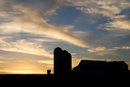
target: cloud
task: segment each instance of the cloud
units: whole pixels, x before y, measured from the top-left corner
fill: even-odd
[[[88,51],[93,53],[94,52],[98,52],[107,51],[111,51],[113,49],[108,49],[104,47],[98,47],[94,49],[88,49]]]
[[[85,13],[90,14],[100,14],[104,16],[111,17],[115,16],[115,15],[120,13],[122,9],[124,9],[128,7],[129,6],[122,3],[128,3],[128,1],[126,0],[121,1],[123,0],[114,1],[116,0],[90,0],[92,1],[88,0],[75,0],[77,1],[73,0],[66,0],[71,3],[71,5],[77,6],[77,9],[80,10]]]
[[[111,51],[115,50],[114,49],[110,49],[105,47],[96,47],[98,48],[94,48],[88,49],[88,52],[92,53],[96,53],[98,55],[103,55],[111,53]]]
[[[0,61],[0,65],[2,62],[2,64],[6,62],[4,61]]]
[[[101,17],[102,19],[104,15],[104,17],[107,17],[107,21],[108,20],[104,26],[105,29],[108,30],[130,30],[130,22],[128,17],[122,18],[122,16],[129,16],[129,14],[126,14],[129,12],[130,8],[130,4],[129,0],[90,0],[92,1],[88,0],[67,0],[67,3],[68,1],[71,5],[76,6],[77,10],[81,10],[80,11],[85,13],[86,14],[95,15],[93,16],[98,15],[103,16]],[[129,11],[125,11],[125,12],[123,11],[127,9]],[[117,17],[119,18],[116,18]]]
[[[0,42],[1,46],[0,44],[0,50],[6,51],[17,52],[23,53],[36,55],[43,56],[50,58],[54,57],[53,56],[53,55],[46,51],[43,47],[44,46],[40,46],[42,45],[36,43],[23,40],[18,40],[15,42],[9,42],[4,40],[4,38],[0,38]]]
[[[118,49],[126,50],[130,50],[130,46],[124,46],[120,47],[114,47],[115,50],[120,50]]]
[[[121,11],[130,7],[130,3],[129,0],[90,0],[92,1],[88,0],[64,0],[70,4],[68,5],[76,6],[76,8],[80,8],[78,9],[86,13],[94,13],[101,14],[105,16],[105,15],[104,11],[105,12],[111,14],[112,16],[112,13],[114,17],[117,13],[117,16]],[[110,16],[108,15],[106,15],[106,16]]]
[[[16,73],[17,74],[25,74],[23,73],[30,74],[43,74],[43,73],[45,74],[47,70],[48,69],[52,69],[53,64],[52,66],[51,62],[53,61],[52,58],[50,58],[46,56],[37,55],[25,53],[19,52],[8,51],[4,51],[0,50],[0,56],[1,54],[0,58],[1,62],[0,63],[0,73],[12,74]],[[49,61],[45,63],[41,62],[43,63],[38,62],[43,60],[45,61]]]
[[[128,18],[127,15],[119,15],[121,16],[116,16],[113,20],[105,25],[107,28],[107,30],[130,30],[130,22],[129,18],[130,20],[129,16]]]
[[[38,60],[38,63],[49,64],[52,66],[53,62],[53,60]]]
[[[87,46],[84,41],[77,37],[73,35],[68,31],[65,30],[69,27],[64,27],[60,26],[62,27],[52,25],[47,23],[45,19],[41,16],[44,15],[39,11],[36,9],[34,9],[28,6],[26,6],[22,4],[16,4],[12,6],[13,11],[17,13],[16,15],[12,14],[10,14],[10,18],[11,22],[7,22],[1,23],[0,30],[4,32],[5,33],[9,33],[13,32],[11,33],[22,32],[20,31],[25,32],[37,34],[42,34],[47,36],[51,38],[58,39],[69,43],[77,46],[83,47],[87,47]]]
[[[120,47],[116,47],[110,48],[102,47],[92,48],[88,49],[88,52],[93,53],[97,53],[95,54],[99,55],[112,54],[114,52],[112,51],[123,50],[130,50],[130,46],[124,46]]]
[[[52,69],[52,61],[53,55],[44,48],[46,48],[43,44],[43,42],[52,42],[61,41],[74,45],[81,47],[88,47],[82,39],[75,35],[73,35],[73,31],[69,31],[69,30],[74,27],[70,25],[64,26],[57,26],[47,23],[48,17],[54,14],[56,14],[56,10],[62,6],[63,2],[62,4],[61,0],[54,0],[58,2],[52,3],[50,3],[46,5],[41,5],[46,7],[43,8],[42,10],[40,6],[36,7],[29,2],[28,3],[22,2],[22,3],[17,0],[10,0],[12,1],[6,0],[2,0],[2,3],[0,3],[0,35],[1,33],[0,40],[0,52],[1,57],[3,55],[2,59],[5,60],[5,63],[0,63],[1,64],[0,69],[0,73],[26,73],[30,74],[35,73],[46,73],[47,68],[48,69]],[[24,39],[22,36],[22,39],[15,36],[15,40],[13,37],[14,37],[13,34],[18,34],[21,33],[25,33],[38,36],[42,38],[38,39],[40,38],[36,38],[26,39],[28,38],[24,36]],[[7,40],[7,38],[6,35],[9,36]],[[9,39],[9,38],[13,38],[14,39]],[[45,39],[45,38],[49,38],[50,39]],[[43,35],[43,39],[42,37]]]

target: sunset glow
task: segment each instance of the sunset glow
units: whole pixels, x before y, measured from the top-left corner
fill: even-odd
[[[56,47],[60,47],[64,49],[69,51],[72,55],[73,61],[73,67],[77,65],[81,59],[95,60],[99,60],[126,61],[130,65],[130,24],[130,0],[0,0],[0,74],[45,74],[48,69],[51,69],[53,74],[53,51]]]

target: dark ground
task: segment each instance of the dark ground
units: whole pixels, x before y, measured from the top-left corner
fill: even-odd
[[[52,74],[48,75],[38,74],[1,74],[0,77],[0,84],[9,85],[13,86],[12,85],[16,86],[17,84],[17,87],[26,85],[26,86],[28,85],[30,87],[29,85],[33,85],[33,86],[35,85],[37,87],[42,86],[44,87],[49,86],[53,87],[51,86],[58,86],[62,87],[67,86],[69,85],[74,86],[80,85],[81,87],[85,85],[89,85],[89,86],[92,85],[97,85],[97,86],[105,84],[103,87],[107,87],[105,85],[120,85],[124,85],[123,87],[127,87],[125,86],[126,84],[130,84],[130,74],[126,73],[128,74],[112,75],[99,75],[91,76],[73,75],[67,76],[69,75],[57,76],[56,76]],[[88,87],[86,86],[84,86],[86,87]]]

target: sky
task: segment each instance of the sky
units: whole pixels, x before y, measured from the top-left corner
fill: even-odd
[[[51,69],[53,73],[53,51],[56,47],[60,47],[65,50],[66,50],[72,54],[72,62],[74,67],[79,63],[81,59],[92,60],[115,61],[125,61],[129,66],[130,64],[130,6],[130,0],[0,0],[0,74],[41,74],[46,73],[46,69]]]

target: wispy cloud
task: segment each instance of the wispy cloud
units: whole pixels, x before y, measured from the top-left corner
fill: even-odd
[[[69,27],[64,27],[60,26],[62,27],[52,25],[47,23],[45,19],[42,17],[42,13],[40,12],[36,9],[34,9],[28,6],[26,6],[22,4],[16,4],[12,6],[13,12],[14,10],[17,14],[13,15],[15,14],[9,14],[11,15],[9,20],[11,20],[11,22],[2,23],[0,27],[1,31],[8,33],[15,32],[21,32],[19,31],[25,32],[38,34],[42,34],[48,36],[48,37],[58,39],[69,43],[77,46],[83,47],[87,47],[87,46],[84,41],[83,41],[79,38],[78,37],[73,35],[68,31],[65,30]]]
[[[130,50],[130,46],[123,46],[121,47],[114,47],[112,48],[100,47],[88,49],[88,52],[93,53],[97,53],[95,54],[99,55],[112,54],[114,52],[112,51],[123,50]]]
[[[29,53],[18,52],[10,51],[2,51],[1,49],[0,54],[1,55],[0,58],[1,62],[0,63],[0,71],[1,75],[3,72],[3,74],[5,73],[12,74],[16,73],[17,74],[43,74],[43,73],[45,74],[47,69],[52,69],[53,64],[52,66],[51,62],[53,61],[52,58],[46,57],[48,56],[37,55],[33,54],[33,55]],[[40,61],[49,61],[47,62],[43,62],[45,63],[41,62],[43,63],[39,62]]]
[[[130,30],[130,18],[126,16],[129,16],[127,15],[118,15],[117,17],[116,15],[114,19],[113,17],[113,20],[105,25],[107,28],[107,30]]]
[[[114,49],[110,49],[105,47],[96,47],[98,48],[94,48],[88,49],[88,52],[92,53],[96,53],[98,55],[103,55],[111,53],[111,51],[115,50]]]
[[[127,9],[128,10],[129,8],[130,10],[130,1],[128,0],[90,0],[92,1],[88,0],[66,0],[72,5],[77,7],[77,9],[85,13],[85,14],[96,15],[100,15],[108,18],[110,20],[103,26],[107,29],[105,30],[130,30],[130,22],[129,20],[130,18],[126,17],[127,16],[129,16],[129,14],[126,14],[126,12],[123,12],[123,11]],[[126,16],[123,19],[122,16]],[[127,11],[127,13],[129,12]]]
[[[88,51],[94,53],[92,52],[97,52],[110,51],[114,49],[110,49],[103,47],[98,47],[94,49],[88,49]]]
[[[52,67],[53,61],[54,60],[38,60],[38,63],[46,64],[50,64]]]
[[[67,2],[71,3],[71,5],[77,6],[77,9],[82,11],[88,14],[90,13],[91,14],[100,14],[104,16],[110,17],[110,18],[114,16],[119,14],[123,9],[129,8],[130,5],[128,4],[130,3],[129,0],[90,0],[92,1],[88,0],[67,0]]]
[[[53,54],[49,53],[51,52],[45,49],[47,48],[44,46],[44,42],[48,42],[49,43],[61,41],[73,45],[81,47],[87,47],[86,43],[80,38],[75,34],[72,32],[76,30],[70,31],[70,28],[74,28],[74,26],[72,25],[58,26],[47,23],[48,17],[58,13],[56,12],[64,3],[60,0],[56,0],[52,1],[49,3],[34,3],[36,2],[32,0],[31,3],[26,0],[25,1],[17,0],[0,0],[0,54],[1,58],[0,65],[0,73],[26,73],[30,74],[39,73],[46,73],[47,68],[48,69],[52,69],[52,62]],[[31,38],[27,36],[21,37],[16,36],[20,33],[25,33],[34,36],[30,36]],[[37,36],[37,38],[34,37]],[[42,2],[41,0],[39,1]],[[39,5],[38,7],[36,6]]]
[[[36,55],[43,56],[50,58],[51,58],[54,56],[48,52],[44,49],[42,45],[35,43],[23,40],[19,40],[15,42],[9,42],[4,39],[5,38],[0,38],[0,42],[1,46],[0,44],[0,50],[9,51],[14,52],[18,52],[23,53]]]

